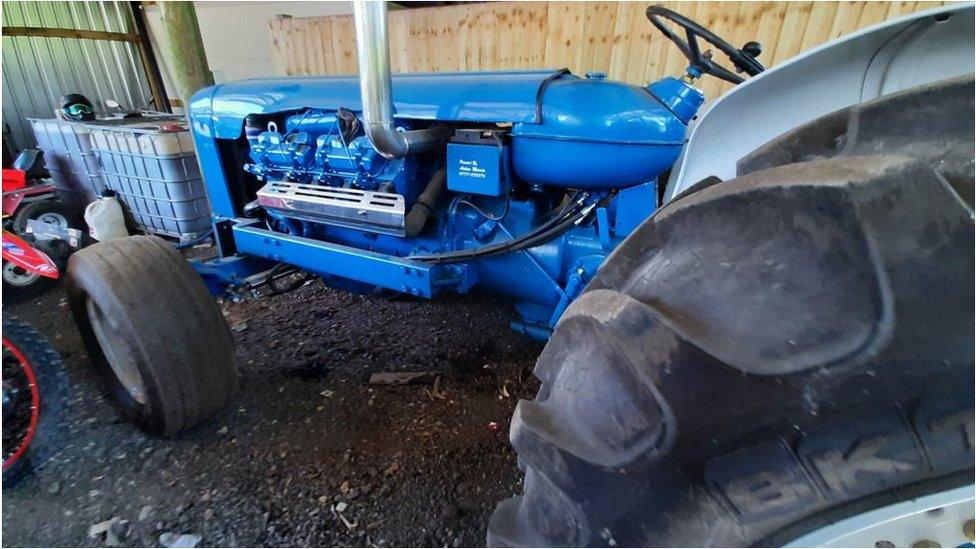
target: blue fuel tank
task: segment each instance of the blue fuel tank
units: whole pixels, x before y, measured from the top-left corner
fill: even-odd
[[[551,81],[542,94],[542,123],[517,123],[512,130],[512,166],[521,179],[546,185],[594,190],[623,188],[651,181],[675,162],[684,143],[686,121],[679,117],[682,111],[664,103],[677,100],[684,108],[695,112],[704,99],[699,91],[675,79],[665,79],[667,87],[656,87],[652,90],[669,94],[659,99],[651,89],[603,79],[601,75],[585,79],[565,78]]]

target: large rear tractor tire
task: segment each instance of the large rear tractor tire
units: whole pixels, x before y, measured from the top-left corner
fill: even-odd
[[[124,414],[148,433],[171,435],[194,426],[220,410],[236,390],[239,376],[235,365],[232,336],[220,310],[199,276],[173,247],[158,237],[134,236],[98,243],[74,254],[70,259],[66,284],[72,310],[90,357],[105,377],[111,392]]]
[[[534,369],[542,384],[536,400],[519,402],[509,432],[525,473],[524,493],[500,504],[489,523],[488,543],[495,546],[773,546],[797,540],[854,517],[949,494],[968,494],[968,500],[942,540],[902,526],[863,531],[869,539],[854,538],[835,528],[832,539],[842,546],[955,546],[972,541],[974,382],[974,221],[964,197],[973,195],[972,80],[958,92],[935,89],[935,103],[906,94],[827,117],[827,126],[812,126],[778,140],[739,166],[739,178],[698,188],[668,204],[637,229],[608,259],[584,293],[567,309]],[[939,505],[922,519],[935,520],[949,508]],[[833,152],[799,150],[810,143]]]

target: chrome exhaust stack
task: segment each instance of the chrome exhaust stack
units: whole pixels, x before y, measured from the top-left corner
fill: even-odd
[[[373,147],[385,158],[402,158],[407,155],[431,150],[444,142],[444,132],[437,129],[402,131],[396,129],[392,96],[392,84],[386,2],[374,0],[355,0],[354,13],[363,119],[365,132]]]

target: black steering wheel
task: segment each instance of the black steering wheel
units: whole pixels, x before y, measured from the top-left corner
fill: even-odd
[[[756,59],[763,49],[758,42],[750,42],[738,49],[697,23],[669,9],[655,5],[647,7],[646,16],[654,26],[676,45],[690,62],[690,68],[703,75],[708,74],[735,84],[743,82],[744,78],[714,62],[711,57],[711,50],[702,52],[698,42],[699,38],[717,49],[728,57],[738,73],[745,73],[753,77],[766,69]],[[674,33],[662,19],[665,19],[684,29],[687,40],[683,39]]]

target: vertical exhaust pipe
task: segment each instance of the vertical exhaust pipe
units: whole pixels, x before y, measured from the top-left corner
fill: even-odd
[[[431,150],[443,143],[445,133],[436,129],[397,131],[393,114],[392,86],[386,1],[373,0],[354,0],[354,14],[363,118],[365,133],[373,146],[384,158],[402,158],[407,155]]]

